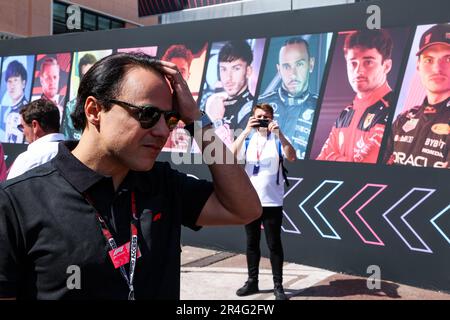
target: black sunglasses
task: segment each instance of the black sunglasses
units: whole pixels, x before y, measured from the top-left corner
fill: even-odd
[[[24,128],[25,127],[21,124],[19,124],[18,126],[17,124],[17,129],[21,132],[23,132]]]
[[[148,129],[154,126],[159,120],[163,114],[168,127],[171,132],[177,125],[180,119],[180,115],[175,111],[164,111],[152,105],[136,106],[127,102],[122,101],[114,99],[107,100],[108,103],[113,103],[125,108],[137,109],[138,110],[137,114],[138,120],[140,124],[143,129]]]

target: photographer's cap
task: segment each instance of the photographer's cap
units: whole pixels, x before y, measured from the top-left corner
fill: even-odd
[[[450,24],[437,24],[429,29],[422,35],[419,46],[419,50],[416,55],[418,56],[427,48],[433,45],[438,44],[442,44],[450,46]]]

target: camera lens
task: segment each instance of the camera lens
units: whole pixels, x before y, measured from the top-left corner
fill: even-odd
[[[270,120],[264,119],[259,119],[259,127],[268,127],[269,121]]]

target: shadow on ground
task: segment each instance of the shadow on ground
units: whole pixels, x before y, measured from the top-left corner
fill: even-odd
[[[368,288],[366,279],[345,279],[343,280],[337,280],[331,281],[327,284],[315,286],[306,289],[296,293],[294,289],[286,290],[288,297],[300,297],[304,296],[313,297],[341,297],[358,296],[360,295],[384,298],[402,298],[398,293],[399,286],[395,284],[381,281],[380,289],[370,289]]]

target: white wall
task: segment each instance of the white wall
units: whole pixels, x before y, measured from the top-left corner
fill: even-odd
[[[192,21],[245,15],[282,11],[283,11],[331,5],[354,3],[356,0],[245,0],[234,3],[231,3],[203,8],[184,10],[161,15],[161,23],[164,24],[170,23]]]
[[[299,9],[317,7],[333,5],[346,4],[353,3],[356,1],[354,0],[292,0],[293,9]]]

